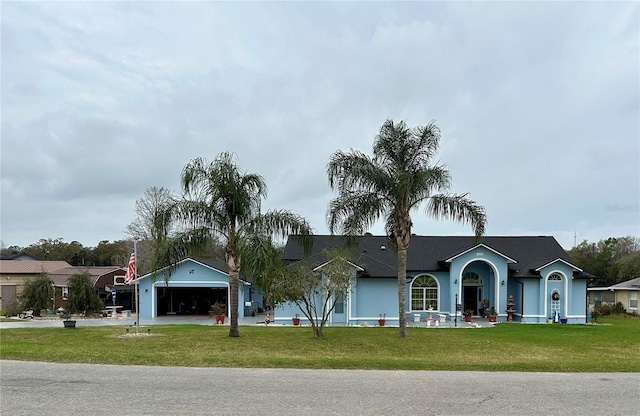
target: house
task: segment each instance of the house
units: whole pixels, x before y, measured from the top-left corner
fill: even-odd
[[[127,310],[133,310],[133,286],[125,286],[124,279],[126,269],[121,267],[113,266],[70,266],[47,273],[54,283],[55,291],[54,299],[55,309],[61,308],[66,308],[69,293],[68,280],[72,275],[87,273],[91,279],[101,299],[107,304],[111,299],[111,290],[113,286],[117,286],[117,303]]]
[[[178,263],[170,277],[164,274],[168,268],[139,277],[140,318],[155,318],[160,316],[185,314],[192,315],[208,315],[211,305],[217,302],[224,304],[229,311],[229,278],[225,261],[202,258],[194,258],[188,257]],[[259,293],[254,291],[250,281],[244,278],[240,280],[238,297],[239,313],[239,319],[251,312],[256,306],[261,306],[261,297]]]
[[[0,310],[4,309],[9,305],[14,302],[21,293],[25,283],[28,279],[36,277],[43,273],[49,274],[57,270],[67,267],[72,267],[65,261],[40,261],[32,260],[20,255],[20,259],[4,260],[0,260]]]
[[[35,257],[30,254],[23,251],[22,251],[10,256],[6,257],[2,257],[0,260],[4,261],[5,260],[10,260],[29,261],[39,261],[40,259]]]
[[[469,310],[476,316],[483,315],[487,306],[498,311],[498,321],[507,321],[507,309],[513,310],[512,317],[514,321],[529,323],[545,322],[555,314],[570,323],[584,323],[586,319],[586,296],[587,284],[592,277],[573,264],[569,256],[552,236],[483,237],[479,243],[474,237],[452,236],[413,236],[407,253],[406,314],[407,322],[422,320],[435,313],[446,319],[458,318],[462,311]],[[355,238],[351,246],[354,251],[352,271],[355,277],[346,296],[333,299],[337,306],[330,317],[330,324],[345,325],[375,324],[382,313],[389,323],[398,322],[397,277],[397,257],[386,236],[365,235]],[[347,238],[342,236],[316,235],[309,259],[314,267],[321,268],[326,261],[322,250],[347,246]],[[289,239],[282,257],[290,263],[303,259],[303,249],[296,239]],[[283,304],[275,308],[275,321],[289,322],[299,311],[294,304]]]
[[[640,278],[635,278],[607,287],[596,287],[587,289],[588,293],[588,300],[589,310],[603,306],[614,306],[620,302],[628,312],[638,312],[638,298],[640,290]]]

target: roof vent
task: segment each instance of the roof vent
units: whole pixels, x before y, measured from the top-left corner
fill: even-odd
[[[380,248],[382,250],[386,250],[386,248],[383,244]]]

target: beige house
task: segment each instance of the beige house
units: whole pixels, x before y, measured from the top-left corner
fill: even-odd
[[[597,287],[588,289],[588,303],[590,311],[597,307],[605,305],[614,307],[619,301],[628,312],[638,312],[638,299],[640,291],[640,278],[636,278],[607,287]]]
[[[48,261],[8,259],[4,259],[0,261],[0,310],[5,309],[5,307],[13,302],[22,292],[25,281],[30,278],[33,278],[43,273],[51,274],[56,271],[64,268],[71,267],[66,261]]]

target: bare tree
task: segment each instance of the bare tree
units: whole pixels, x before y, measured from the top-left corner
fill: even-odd
[[[323,338],[323,330],[338,302],[342,301],[347,298],[351,284],[357,275],[354,264],[350,262],[347,251],[335,249],[330,251],[323,251],[325,261],[321,264],[314,266],[306,259],[289,266],[283,266],[272,281],[270,289],[274,297],[280,302],[291,302],[299,308],[310,323],[315,337]]]

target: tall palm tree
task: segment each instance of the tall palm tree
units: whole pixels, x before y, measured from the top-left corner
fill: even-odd
[[[279,236],[283,238],[290,234],[294,234],[302,238],[310,236],[312,232],[307,220],[293,213],[283,210],[274,210],[261,214],[261,200],[267,196],[267,188],[264,179],[260,175],[243,173],[236,164],[232,154],[224,151],[211,164],[201,158],[192,159],[182,171],[181,183],[184,196],[172,208],[174,218],[186,225],[181,233],[169,240],[164,250],[165,263],[174,263],[191,250],[200,248],[221,242],[224,248],[224,256],[228,270],[230,286],[229,300],[230,312],[230,329],[229,336],[235,337],[239,336],[238,323],[238,302],[239,276],[243,257],[260,255],[259,251],[249,249],[257,238],[267,238],[271,236]]]
[[[484,234],[486,219],[484,208],[466,198],[466,194],[446,194],[451,184],[451,176],[444,165],[431,163],[439,147],[440,131],[434,123],[409,129],[403,121],[396,123],[389,119],[385,121],[374,141],[372,158],[354,150],[348,153],[337,151],[331,157],[327,167],[327,172],[331,188],[338,191],[338,196],[330,202],[327,219],[331,233],[341,232],[353,236],[360,235],[383,216],[386,222],[385,228],[390,244],[397,250],[398,279],[399,337],[406,338],[406,271],[407,249],[410,245],[412,225],[411,215],[424,201],[426,214],[437,220],[445,218],[464,223],[470,223],[477,237]]]

